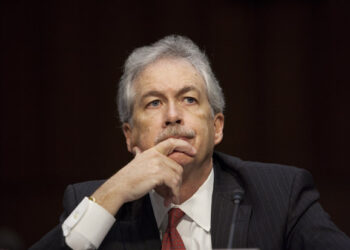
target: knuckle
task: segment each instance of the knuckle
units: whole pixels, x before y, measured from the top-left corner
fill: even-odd
[[[173,182],[175,186],[179,186],[181,182],[181,181],[180,177],[177,176],[173,178]]]
[[[153,181],[153,186],[157,186],[161,184],[161,180],[158,178],[154,178],[152,179]]]

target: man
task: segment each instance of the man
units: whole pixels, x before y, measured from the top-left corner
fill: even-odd
[[[228,246],[234,208],[233,196],[236,190],[244,190],[244,197],[239,207],[232,247],[256,247],[262,250],[293,249],[350,249],[350,239],[338,230],[318,203],[319,196],[313,185],[312,177],[305,170],[279,165],[248,162],[220,153],[213,152],[215,146],[222,140],[224,123],[224,101],[222,91],[210,68],[207,58],[191,40],[178,36],[169,36],[149,46],[136,49],[126,61],[124,73],[119,84],[118,101],[119,113],[128,150],[135,155],[134,159],[106,181],[96,181],[77,184],[67,187],[64,199],[64,211],[60,224],[31,249],[132,249],[201,249],[224,248]]]

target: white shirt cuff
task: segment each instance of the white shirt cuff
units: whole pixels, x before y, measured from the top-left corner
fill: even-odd
[[[69,216],[64,222],[62,226],[63,234],[65,236],[66,244],[73,249],[94,249],[98,248],[105,237],[114,223],[116,218],[101,206],[85,197],[73,211]]]

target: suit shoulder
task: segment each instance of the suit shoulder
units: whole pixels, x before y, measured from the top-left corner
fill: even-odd
[[[83,192],[86,191],[94,190],[98,188],[100,186],[106,181],[104,180],[93,180],[89,181],[82,182],[71,184],[71,186],[75,189]]]
[[[299,175],[303,175],[311,177],[311,174],[307,170],[293,166],[273,163],[268,163],[252,161],[246,161],[239,158],[222,153],[218,152],[214,152],[214,161],[218,163],[225,168],[230,169],[240,175],[245,179],[251,179],[255,180],[260,179],[260,180],[265,179],[269,180],[274,179],[278,182],[281,181],[293,181],[294,177]]]
[[[279,201],[274,204],[283,204],[284,208],[284,212],[288,210],[288,204],[290,204],[290,200],[297,200],[300,195],[306,190],[312,191],[312,201],[317,200],[319,196],[316,191],[313,179],[309,172],[300,168],[279,164],[248,161],[244,161],[239,158],[220,153],[216,153],[214,156],[214,161],[224,172],[229,173],[238,181],[245,191],[246,200],[254,201],[255,205],[262,206],[271,201],[271,197],[279,197],[274,199]],[[256,204],[259,200],[262,204]]]
[[[93,181],[88,181],[77,183],[72,184],[67,187],[68,190],[69,188],[73,189],[76,194],[76,195],[80,196],[81,195],[85,196],[89,196],[99,187],[103,184],[105,180],[91,180]]]

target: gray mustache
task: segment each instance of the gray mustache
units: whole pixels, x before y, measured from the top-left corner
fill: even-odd
[[[195,133],[194,130],[177,125],[178,126],[172,126],[168,127],[160,133],[157,137],[155,141],[156,144],[169,138],[170,137],[184,137],[190,139],[194,138],[195,137]]]

